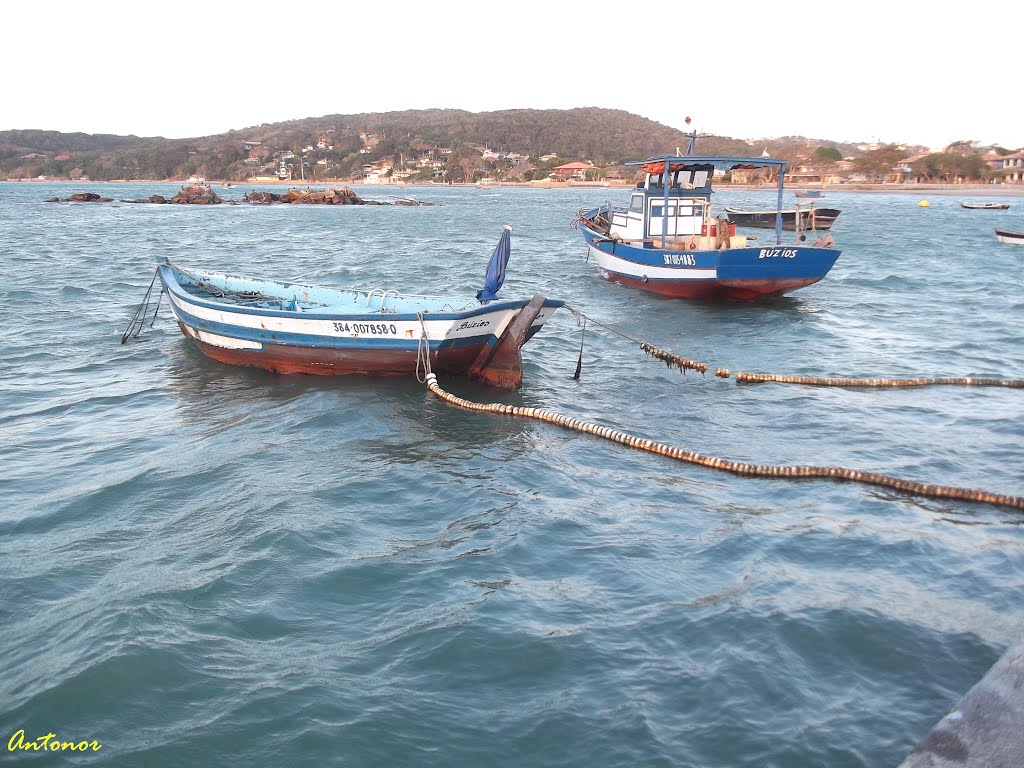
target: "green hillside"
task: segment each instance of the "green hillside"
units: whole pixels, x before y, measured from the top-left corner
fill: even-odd
[[[466,159],[481,148],[527,156],[530,160],[518,163],[518,171],[523,178],[549,172],[551,164],[580,160],[605,168],[685,147],[687,140],[683,132],[621,110],[583,108],[566,110],[509,110],[481,113],[439,109],[327,116],[250,127],[217,135],[187,139],[100,135],[34,130],[0,131],[0,178],[89,178],[95,180],[184,179],[194,174],[208,178],[242,180],[255,175],[275,173],[284,162],[297,180],[360,178],[364,166],[389,159],[395,166],[428,156],[444,161],[446,178],[460,180],[472,172],[491,173],[493,164],[472,168]],[[763,148],[727,137],[706,137],[699,144],[700,153],[746,155]],[[559,160],[542,162],[541,156],[556,154]],[[826,144],[794,139],[801,146]],[[512,167],[498,167],[496,171],[512,173]],[[850,148],[830,143],[845,153]]]

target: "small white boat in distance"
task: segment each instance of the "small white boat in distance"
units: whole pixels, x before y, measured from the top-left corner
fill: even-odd
[[[977,202],[961,201],[961,207],[967,209],[996,210],[1006,210],[1010,208],[1010,203],[992,202]]]
[[[999,242],[1010,244],[1024,245],[1024,232],[1017,232],[999,229],[995,229],[995,233]]]

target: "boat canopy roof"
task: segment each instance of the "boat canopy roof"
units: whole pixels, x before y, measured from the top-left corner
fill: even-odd
[[[718,170],[727,171],[736,169],[775,168],[784,168],[789,165],[786,160],[771,158],[682,156],[672,155],[650,157],[640,161],[627,161],[626,166],[643,166],[644,171],[650,173],[659,173],[664,172],[666,162],[670,164],[670,171],[706,169],[710,166]]]

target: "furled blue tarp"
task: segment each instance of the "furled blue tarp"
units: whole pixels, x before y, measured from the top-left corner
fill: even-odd
[[[737,168],[755,168],[784,167],[788,165],[787,161],[780,159],[760,157],[756,158],[742,157],[713,157],[664,155],[651,157],[645,160],[625,162],[626,165],[643,165],[655,163],[662,164],[669,162],[673,170],[686,168],[690,169],[711,166],[719,170],[728,171]]]
[[[505,225],[498,243],[493,252],[487,267],[484,288],[476,294],[476,298],[482,302],[494,300],[497,292],[504,283],[506,266],[510,255],[510,240],[511,226]]]

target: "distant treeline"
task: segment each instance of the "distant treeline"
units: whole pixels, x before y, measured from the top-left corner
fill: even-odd
[[[187,139],[83,134],[38,130],[0,131],[0,178],[56,178],[104,180],[183,180],[191,176],[238,181],[285,171],[296,181],[359,179],[365,166],[387,163],[395,169],[414,168],[419,179],[471,181],[483,175],[524,180],[543,177],[558,163],[588,161],[602,174],[618,168],[625,176],[624,162],[686,149],[687,137],[683,132],[624,111],[598,108],[564,110],[509,110],[481,113],[438,109],[328,116],[256,126],[217,135]],[[757,155],[770,146],[771,156],[789,160],[792,166],[807,162],[834,167],[839,158],[863,158],[857,170],[880,176],[893,161],[924,148],[886,146],[869,150],[863,146],[801,137],[787,137],[746,141],[716,135],[699,138],[698,153],[737,156]],[[983,163],[961,156],[955,172],[981,172]],[[483,147],[501,156],[481,158]],[[938,174],[951,170],[934,162]],[[426,157],[434,163],[420,165]]]
[[[685,147],[687,139],[683,132],[620,110],[585,108],[566,110],[510,110],[476,114],[459,110],[419,110],[351,115],[334,115],[258,126],[212,136],[187,139],[101,135],[35,130],[0,131],[0,177],[35,178],[39,176],[99,180],[183,179],[193,175],[216,179],[240,180],[275,168],[281,153],[290,151],[298,157],[290,162],[296,177],[350,178],[361,175],[362,166],[390,158],[398,166],[439,148],[487,147],[496,151],[526,155],[538,167],[541,155],[556,154],[561,162],[587,160],[602,168]],[[713,137],[700,140],[702,153],[750,154],[750,144],[733,139]],[[306,156],[307,168],[294,167],[304,148],[315,148]],[[244,142],[261,142],[262,154],[254,163],[252,145]],[[458,159],[446,156],[458,174]]]

